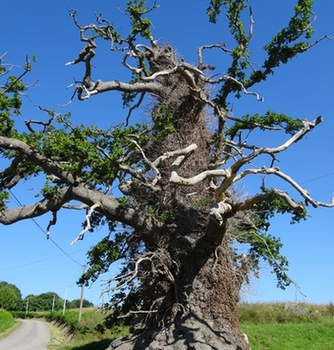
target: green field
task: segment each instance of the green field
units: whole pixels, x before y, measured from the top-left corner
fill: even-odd
[[[269,303],[259,303],[255,304],[239,304],[239,317],[242,331],[248,335],[252,350],[334,350],[334,307],[332,303],[325,305]],[[104,350],[113,339],[127,334],[130,328],[126,326],[115,326],[111,329],[107,329],[104,324],[104,319],[107,314],[95,309],[87,309],[83,311],[81,323],[77,323],[78,315],[78,310],[68,310],[64,316],[60,312],[40,314],[29,313],[28,317],[44,317],[49,324],[53,336],[47,350]],[[0,310],[0,338],[4,330],[14,326],[16,320],[7,312]],[[15,316],[24,317],[24,313]]]
[[[301,323],[295,324],[291,323],[285,324],[275,324],[251,326],[242,326],[242,329],[248,336],[252,350],[295,350],[299,349],[304,350],[334,350],[334,320],[326,322],[324,320],[317,323]]]
[[[287,304],[279,303],[270,304],[262,303],[256,304],[241,304],[239,307],[239,315],[241,327],[244,333],[248,336],[252,350],[334,350],[334,307],[332,303],[325,305],[296,304],[294,303]]]

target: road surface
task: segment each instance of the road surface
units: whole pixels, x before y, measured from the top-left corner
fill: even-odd
[[[22,320],[22,325],[13,332],[8,336],[0,340],[0,350],[46,350],[46,345],[50,339],[50,332],[49,328],[46,323],[40,321],[30,320]]]

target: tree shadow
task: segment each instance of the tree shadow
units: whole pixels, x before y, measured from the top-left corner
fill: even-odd
[[[96,341],[95,341],[91,343],[76,347],[73,347],[72,350],[104,350],[109,347],[109,346],[113,339],[102,339],[104,340]]]

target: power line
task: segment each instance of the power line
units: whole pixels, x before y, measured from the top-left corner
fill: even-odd
[[[322,179],[329,176],[334,175],[334,172],[333,172],[326,174],[316,177],[303,181],[298,182],[299,185],[301,185],[312,182]],[[323,195],[329,193],[330,193],[334,190],[330,190],[330,191],[323,192],[319,194],[315,194],[315,196],[318,196]],[[293,187],[290,183],[289,186],[284,187],[283,190],[288,189],[292,187]]]
[[[49,271],[54,268],[59,269],[59,267],[65,266],[71,264],[70,262],[66,262],[68,263],[53,265],[55,266],[50,266],[35,270],[31,270],[18,273],[15,274],[11,273],[7,275],[6,274],[2,275],[2,278],[10,277],[10,278],[19,276],[24,275],[25,275],[38,272],[47,270]],[[84,265],[79,265],[82,266]]]
[[[43,259],[27,263],[26,263],[19,265],[8,267],[9,268],[0,269],[0,272],[14,269],[22,267],[26,267],[26,266],[35,264],[43,262],[48,260],[52,260],[61,257],[63,257],[63,254],[62,254],[60,255],[59,255]],[[86,251],[90,248],[84,248],[86,249],[81,249],[73,252],[70,254],[72,254],[83,251]]]
[[[333,172],[320,176],[307,180],[300,182],[300,184],[303,184],[315,181],[326,177],[330,176],[334,174],[334,172]]]
[[[331,152],[324,153],[315,157],[311,158],[307,158],[307,159],[303,161],[299,161],[298,163],[295,163],[287,167],[286,169],[289,169],[294,167],[299,166],[302,164],[303,164],[316,161],[317,160],[320,158],[324,157],[328,157],[328,155],[331,155],[334,151],[329,151]]]
[[[49,240],[65,255],[71,260],[75,263],[82,267],[84,266],[74,259],[66,252],[50,237],[49,236]],[[20,201],[14,194],[10,189],[9,191],[11,195],[14,199],[15,200],[17,205],[19,206],[23,206],[23,205]],[[45,231],[38,223],[34,218],[30,218],[34,223],[44,234],[47,238],[47,235]]]

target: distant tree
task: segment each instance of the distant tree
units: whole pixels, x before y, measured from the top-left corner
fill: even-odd
[[[43,293],[39,295],[32,295],[32,294],[25,297],[24,302],[26,304],[28,299],[28,307],[29,311],[51,311],[54,303],[54,310],[58,310],[62,309],[63,305],[63,299],[59,297],[56,293],[52,292],[46,292],[48,293]]]
[[[75,308],[79,308],[80,306],[80,299],[75,299],[68,303],[67,308],[73,309]],[[89,301],[85,299],[83,299],[83,307],[86,308],[90,307],[94,307],[94,304]]]
[[[28,305],[28,311],[39,311],[39,305],[36,299],[38,297],[34,296],[36,295],[30,294],[26,296],[23,301],[24,307],[25,309]]]
[[[291,283],[287,273],[288,260],[281,253],[281,241],[268,232],[269,220],[278,213],[291,213],[293,223],[306,218],[305,202],[315,207],[333,207],[333,203],[318,202],[299,184],[276,166],[279,154],[298,142],[323,120],[320,116],[311,121],[297,119],[269,110],[263,115],[232,115],[230,102],[237,103],[242,97],[262,99],[254,88],[273,74],[276,68],[308,50],[325,37],[312,41],[314,19],[311,0],[296,0],[290,21],[265,44],[261,61],[255,63],[250,48],[254,28],[253,13],[248,0],[211,0],[208,12],[211,21],[216,22],[218,13],[225,12],[233,44],[231,48],[222,42],[198,47],[198,64],[194,66],[178,56],[170,45],[161,46],[153,37],[151,22],[146,15],[157,6],[155,0],[152,8],[146,9],[144,0],[129,0],[125,11],[131,23],[130,33],[123,35],[114,28],[120,28],[98,15],[96,24],[80,25],[75,11],[70,11],[84,47],[69,64],[83,64],[83,79],[75,82],[75,94],[81,102],[107,92],[117,91],[122,92],[124,107],[130,108],[122,123],[101,130],[97,125],[74,125],[68,116],[47,109],[47,120],[26,119],[26,131],[20,131],[16,124],[21,105],[20,93],[27,91],[22,76],[30,70],[30,61],[26,63],[24,73],[15,78],[6,66],[1,66],[3,82],[0,87],[0,150],[5,167],[0,174],[0,222],[7,225],[48,213],[52,216],[46,232],[56,221],[58,212],[63,209],[84,209],[86,218],[84,228],[73,242],[83,238],[85,233],[106,224],[111,232],[89,252],[90,267],[80,282],[95,280],[116,260],[121,259],[126,262],[120,274],[110,280],[110,291],[116,292],[113,298],[114,315],[136,316],[131,339],[112,343],[111,349],[238,349],[249,349],[248,345],[238,325],[237,310],[240,289],[251,271],[257,272],[261,261],[266,259],[276,276],[279,287],[284,288]],[[110,41],[112,52],[123,53],[122,65],[133,76],[127,80],[95,80],[91,74],[99,38]],[[41,182],[40,200],[16,208],[8,204],[11,189],[37,175]],[[284,142],[267,148],[250,136],[258,131],[279,132],[286,136]],[[132,123],[131,114],[144,100],[150,95],[151,119],[150,123]],[[242,198],[234,186],[250,176],[260,176],[258,190]],[[266,186],[266,176],[278,177],[295,188],[298,198],[294,199],[286,191]],[[203,54],[214,49],[227,65],[218,71],[204,60]],[[110,76],[118,69],[114,64],[106,75]],[[195,11],[197,4],[195,0],[188,11]],[[196,23],[195,35],[201,24]],[[176,25],[171,17],[169,25]]]
[[[13,284],[11,284],[4,281],[0,282],[0,309],[2,309],[10,311],[16,310],[20,310],[22,306],[22,298],[21,291]]]

